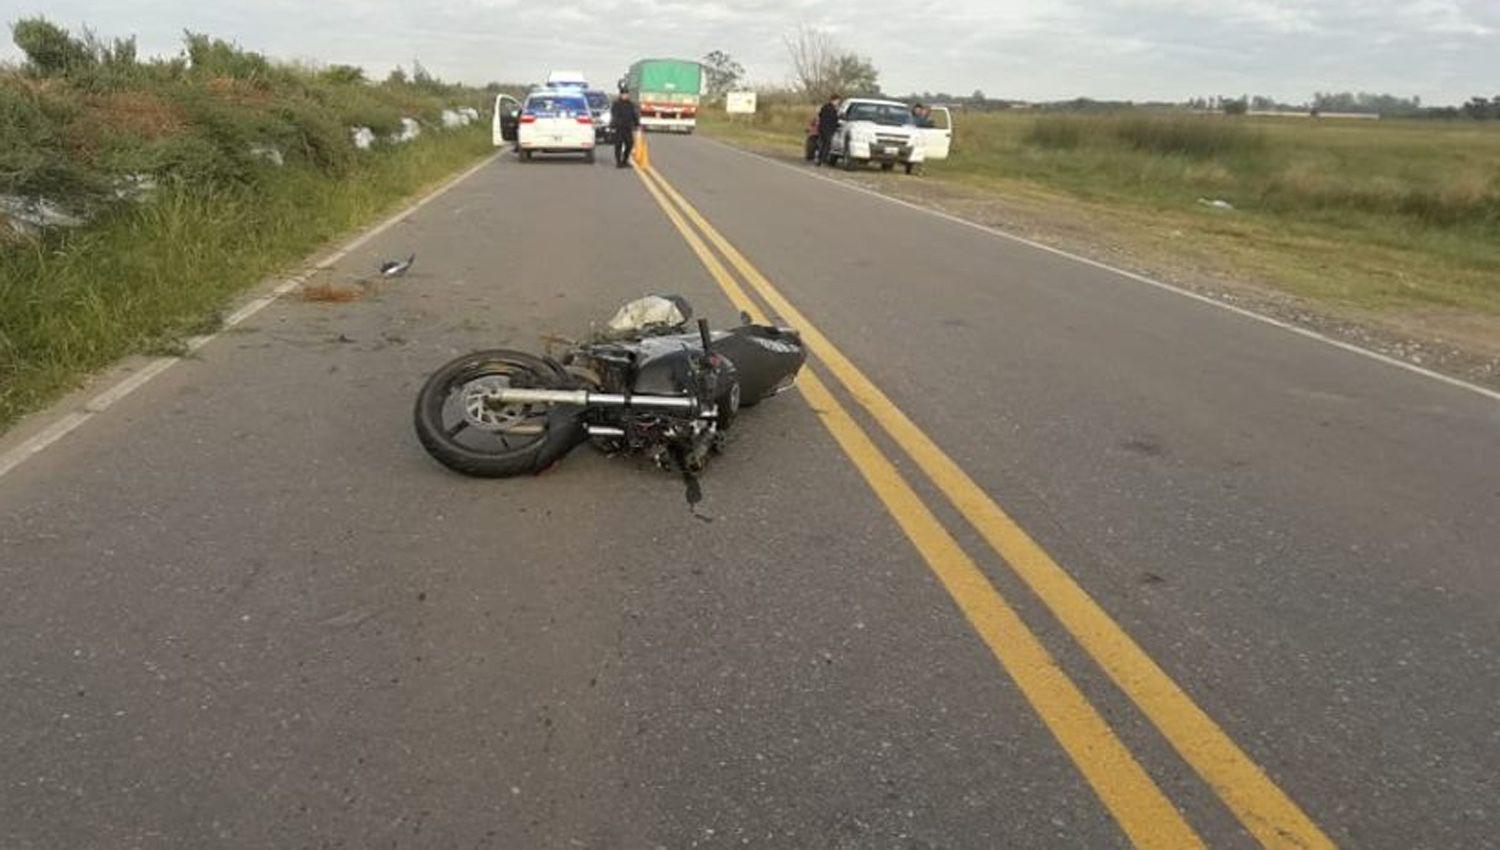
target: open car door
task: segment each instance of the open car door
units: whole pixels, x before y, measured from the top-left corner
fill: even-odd
[[[930,161],[947,159],[950,153],[953,128],[951,113],[948,107],[931,107],[932,126],[921,128],[925,160]]]
[[[492,122],[492,142],[495,147],[500,147],[508,143],[514,143],[517,138],[517,130],[521,108],[521,102],[514,97],[504,94],[500,94],[496,97]]]

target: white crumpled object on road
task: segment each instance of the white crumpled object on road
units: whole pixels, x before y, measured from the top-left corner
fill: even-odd
[[[649,295],[625,304],[608,323],[608,329],[619,334],[643,330],[655,326],[663,326],[674,327],[687,321],[691,313],[690,309],[685,309],[686,301],[681,301],[680,296],[669,297],[658,295]]]

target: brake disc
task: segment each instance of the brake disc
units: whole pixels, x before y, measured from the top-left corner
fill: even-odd
[[[491,375],[475,379],[465,384],[461,392],[460,402],[463,418],[471,427],[492,432],[506,432],[525,422],[531,415],[530,406],[522,404],[503,404],[498,401],[498,390],[510,388],[508,377]]]

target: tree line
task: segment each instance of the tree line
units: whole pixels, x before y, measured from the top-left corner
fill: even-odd
[[[1476,96],[1460,106],[1424,106],[1419,96],[1405,97],[1384,93],[1354,92],[1316,92],[1310,101],[1296,104],[1283,103],[1262,95],[1231,97],[1220,96],[1191,98],[1183,105],[1199,111],[1219,111],[1229,115],[1244,114],[1249,111],[1266,112],[1304,112],[1314,115],[1335,113],[1373,115],[1391,118],[1500,120],[1500,94],[1492,98]]]
[[[1500,94],[1490,98],[1476,96],[1460,106],[1424,106],[1420,97],[1368,92],[1315,92],[1310,101],[1291,105],[1263,95],[1195,97],[1176,103],[1077,98],[1034,105],[1047,109],[1078,111],[1103,111],[1134,108],[1182,108],[1238,115],[1254,112],[1355,113],[1397,118],[1500,120]],[[833,95],[881,95],[878,70],[870,58],[840,45],[828,31],[804,25],[786,35],[783,41],[793,73],[788,87],[762,89],[762,94],[816,102]],[[721,100],[726,92],[746,86],[744,66],[723,50],[713,50],[703,57],[706,93],[711,101]],[[926,91],[907,94],[905,100],[950,104],[976,110],[1002,110],[1025,102],[989,97],[978,88],[969,95]]]

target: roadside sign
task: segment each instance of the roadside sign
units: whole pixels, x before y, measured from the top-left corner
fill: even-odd
[[[726,92],[725,107],[726,112],[730,114],[752,114],[756,112],[756,93],[752,91]]]

